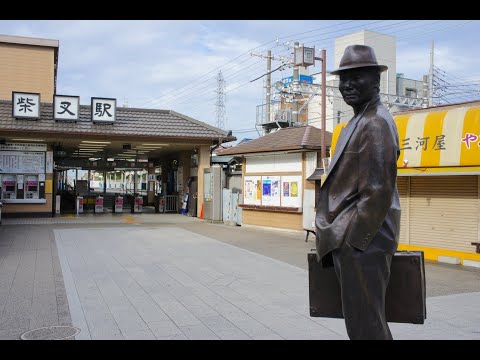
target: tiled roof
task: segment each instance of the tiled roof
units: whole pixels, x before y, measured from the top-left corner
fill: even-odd
[[[85,135],[132,136],[202,139],[209,139],[216,140],[227,137],[227,132],[202,122],[176,112],[168,110],[161,110],[117,107],[115,124],[98,124],[91,121],[90,105],[80,105],[80,116],[78,122],[56,122],[53,118],[52,103],[41,103],[41,117],[37,120],[16,119],[12,117],[11,101],[5,100],[0,100],[0,131],[28,131],[46,133]],[[229,141],[236,140],[232,136]]]
[[[284,128],[256,139],[246,142],[240,144],[231,148],[222,151],[221,155],[228,155],[254,153],[293,150],[301,150],[305,149],[314,150],[321,150],[321,136],[322,130],[312,126],[301,126],[299,127],[294,127]],[[332,133],[327,131],[325,133],[325,140],[327,149],[330,147],[332,138]]]

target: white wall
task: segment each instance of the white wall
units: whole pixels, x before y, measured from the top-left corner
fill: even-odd
[[[250,156],[246,155],[246,173],[284,172],[302,172],[302,153],[297,153],[295,154],[281,154],[261,156]]]
[[[380,85],[380,93],[396,94],[396,41],[395,37],[371,31],[362,30],[348,35],[336,38],[335,43],[334,66],[327,66],[332,70],[338,68],[341,59],[347,46],[357,44],[371,46],[374,50],[379,64],[388,66],[388,70],[381,74]],[[326,110],[326,130],[332,132],[339,122],[347,122],[353,117],[353,111],[351,107],[345,103],[341,97],[327,97]],[[319,101],[313,101],[311,108],[309,103],[309,124],[316,127],[321,128],[321,109]],[[338,89],[339,81],[338,76],[331,75],[327,77],[327,85],[332,86]]]
[[[357,44],[371,46],[374,50],[379,64],[388,66],[388,70],[381,74],[381,83],[380,92],[383,93],[396,94],[396,39],[392,36],[370,31],[363,30],[345,36],[339,37],[335,39],[335,68],[338,68],[341,59],[347,46]]]

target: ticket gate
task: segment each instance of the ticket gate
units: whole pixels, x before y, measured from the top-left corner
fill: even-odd
[[[140,213],[142,212],[143,204],[143,197],[139,196],[137,196],[136,198],[135,196],[134,207],[134,212],[136,213]]]
[[[94,211],[96,213],[103,213],[104,209],[104,200],[103,196],[97,196],[95,200],[95,204]]]
[[[115,213],[123,213],[123,205],[124,201],[122,196],[117,196],[116,198],[115,196],[115,201],[113,211]]]

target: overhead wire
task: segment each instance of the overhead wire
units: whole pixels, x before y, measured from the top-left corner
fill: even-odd
[[[412,36],[417,36],[416,37],[424,35],[429,33],[433,31],[439,31],[456,26],[460,26],[462,24],[455,24],[455,25],[438,28],[428,31],[422,33],[418,33]],[[225,92],[227,93],[240,88],[246,85],[251,81],[247,81],[249,82],[246,82],[241,85],[227,91]],[[402,39],[412,37],[410,36],[403,36],[398,38]],[[205,98],[208,94],[205,92],[203,92],[202,97]],[[209,101],[215,98],[210,98],[205,100],[205,101]],[[179,104],[183,103],[186,101],[181,101],[177,103]],[[425,24],[422,26],[427,26],[432,24],[430,23],[429,24]],[[434,23],[437,23],[441,21],[438,21]]]

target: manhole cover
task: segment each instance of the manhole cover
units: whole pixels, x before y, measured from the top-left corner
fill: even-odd
[[[20,338],[23,340],[63,340],[71,338],[80,333],[80,329],[75,327],[67,326],[52,326],[48,327],[44,327],[28,331],[21,335]]]

